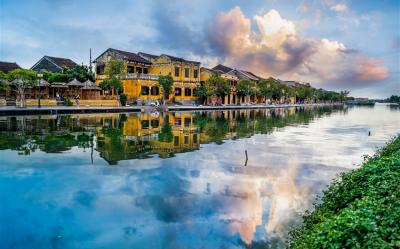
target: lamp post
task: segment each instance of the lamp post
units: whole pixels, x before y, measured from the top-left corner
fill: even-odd
[[[39,73],[37,74],[38,80],[39,95],[38,102],[38,106],[40,109],[41,105],[41,84],[40,86],[41,82],[42,77],[43,79],[43,74],[41,73]]]

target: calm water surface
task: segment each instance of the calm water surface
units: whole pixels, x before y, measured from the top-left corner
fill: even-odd
[[[0,117],[0,239],[2,248],[178,248],[282,248],[289,227],[298,223],[301,213],[310,207],[315,198],[337,173],[358,167],[364,155],[371,155],[389,139],[400,132],[400,110],[378,105],[374,107],[253,110],[158,114],[105,114],[60,116]],[[248,153],[247,167],[245,165],[245,149]]]

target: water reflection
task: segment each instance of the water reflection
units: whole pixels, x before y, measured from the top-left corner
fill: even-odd
[[[282,248],[288,228],[299,221],[299,214],[307,209],[321,190],[335,175],[360,162],[362,154],[370,154],[390,137],[399,132],[400,111],[378,106],[374,108],[338,108],[255,110],[185,113],[125,115],[112,114],[28,117],[5,117],[0,122],[0,239],[6,248]],[[243,166],[245,149],[249,152],[249,166]]]
[[[100,152],[100,156],[112,166],[122,160],[137,159],[144,159],[156,155],[162,158],[172,157],[179,153],[198,150],[201,144],[213,142],[221,145],[224,140],[231,139],[247,138],[255,134],[269,134],[275,129],[297,124],[306,124],[316,118],[338,111],[345,112],[340,106],[335,108],[321,107],[310,109],[301,108],[257,110],[223,111],[218,112],[172,113],[165,114],[155,113],[131,114],[104,114],[57,116],[39,116],[5,117],[0,120],[0,150],[10,149],[16,150],[22,155],[27,155],[38,150],[48,153],[60,153],[68,151],[74,147],[88,149],[92,153],[94,149]]]

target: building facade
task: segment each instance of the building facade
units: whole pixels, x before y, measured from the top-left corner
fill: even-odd
[[[172,91],[166,100],[170,102],[175,101],[187,104],[194,102],[198,99],[195,95],[195,90],[200,83],[200,63],[164,54],[158,56],[145,53],[134,53],[110,48],[103,52],[99,57],[95,59],[96,68],[95,72],[96,82],[99,83],[109,76],[105,74],[107,62],[113,59],[124,61],[126,73],[122,80],[124,93],[128,95],[128,99],[143,103],[147,103],[153,101],[162,99],[162,90],[158,85],[158,79],[160,75],[171,75],[174,80]]]

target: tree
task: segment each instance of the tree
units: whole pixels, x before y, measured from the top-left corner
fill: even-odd
[[[88,80],[94,81],[94,77],[93,73],[90,72],[87,66],[82,66],[78,65],[73,68],[66,68],[62,70],[64,71],[52,73],[50,72],[44,72],[42,77],[50,83],[57,82],[69,82],[74,79],[76,79],[81,82],[84,82]]]
[[[7,74],[4,73],[0,71],[0,91],[5,91],[9,89],[8,78],[7,79]]]
[[[168,95],[172,92],[172,86],[174,81],[171,75],[164,76],[160,75],[158,79],[158,86],[162,88],[163,90],[163,105],[165,105],[165,100]]]
[[[106,74],[111,78],[116,77],[114,78],[120,79],[124,78],[126,75],[126,68],[124,62],[121,60],[112,59],[106,63],[105,71],[105,75]]]
[[[258,91],[261,96],[267,98],[272,98],[272,94],[270,84],[271,86],[271,80],[274,80],[272,79],[268,79],[266,80],[261,80],[258,84]]]
[[[16,69],[11,71],[7,74],[8,76],[9,81],[13,83],[16,87],[16,91],[20,98],[20,103],[21,107],[25,105],[25,89],[28,87],[32,87],[36,85],[37,83],[37,74],[35,71],[28,69]]]
[[[392,95],[391,97],[387,99],[388,102],[393,103],[400,103],[400,96],[396,95]]]
[[[240,80],[237,84],[236,86],[237,92],[239,96],[246,96],[246,98],[248,98],[253,95],[256,95],[257,93],[257,87],[255,82],[254,81],[246,80]],[[248,101],[246,100],[246,102],[250,102]]]
[[[219,76],[217,75],[213,75],[206,81],[204,85],[208,96],[212,96],[223,97],[228,94],[229,94],[230,90],[230,87],[227,81]]]
[[[345,91],[341,91],[339,97],[340,101],[343,102],[347,99],[348,95],[350,92],[346,90]]]
[[[298,87],[297,87],[295,91],[296,95],[296,96],[300,101],[304,101],[308,99],[311,99],[313,94],[312,88],[308,85],[302,85]]]
[[[210,96],[208,90],[207,92],[207,87],[206,89],[205,85],[198,85],[196,89],[195,96],[199,97],[202,101],[203,104],[204,102],[207,98],[208,97]]]
[[[101,82],[99,86],[103,89],[106,90],[115,91],[117,95],[118,95],[123,92],[123,85],[122,81],[114,77],[112,78],[106,79]]]

